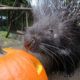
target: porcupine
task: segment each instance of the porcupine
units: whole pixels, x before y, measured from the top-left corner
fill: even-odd
[[[44,66],[45,69],[48,75],[49,75],[53,72],[60,72],[65,73],[69,75],[73,73],[78,67],[80,62],[80,4],[79,0],[72,0],[68,3],[63,0],[37,0],[37,4],[36,6],[32,6],[34,19],[34,25],[33,23],[32,27],[28,27],[25,34],[24,39],[24,44],[25,48],[30,50],[34,55],[38,57]]]

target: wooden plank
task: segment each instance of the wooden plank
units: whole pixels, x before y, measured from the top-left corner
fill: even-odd
[[[24,32],[19,30],[18,29],[16,33],[20,35],[24,35]]]
[[[22,7],[0,7],[0,10],[21,10],[25,11],[32,10],[32,8]]]

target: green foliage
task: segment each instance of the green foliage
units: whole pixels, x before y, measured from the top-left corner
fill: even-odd
[[[7,16],[11,17],[12,16],[13,23],[12,26],[14,27],[11,27],[15,29],[13,30],[21,29],[22,25],[25,26],[27,25],[25,25],[26,23],[25,24],[26,20],[22,18],[25,17],[26,18],[24,15],[26,14],[24,12],[26,11],[14,11],[10,12],[10,15],[8,15],[8,11],[0,11],[0,18],[1,16],[0,21],[0,27],[1,25],[0,30],[5,30],[3,31],[8,30],[8,27],[10,23],[10,20],[8,23],[8,18],[6,18],[5,22],[2,18],[3,17],[9,17]],[[0,0],[0,4],[8,6],[17,6],[18,4],[18,6],[22,4],[23,4],[24,7],[30,7],[30,2],[29,4],[27,0]],[[22,15],[22,13],[23,13],[23,14]],[[29,20],[29,22],[30,22],[30,21]]]
[[[0,0],[1,5],[2,4],[9,5],[13,5],[13,4],[15,0]]]
[[[0,0],[0,4],[4,4],[9,6],[13,6],[16,1],[21,2],[19,3],[26,4],[24,5],[29,7],[30,5],[28,2],[28,0]]]

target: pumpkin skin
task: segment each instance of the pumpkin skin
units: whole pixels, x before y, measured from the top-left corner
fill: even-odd
[[[41,64],[38,59],[37,59],[28,52],[21,50],[14,49],[10,48],[3,48],[3,49],[5,52],[5,54],[0,55],[0,80],[48,80],[46,73],[42,65]],[[38,67],[39,66],[40,66],[42,67],[39,71]]]

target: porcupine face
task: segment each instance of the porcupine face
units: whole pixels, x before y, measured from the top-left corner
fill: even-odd
[[[42,52],[46,54],[47,55],[52,58],[52,61],[53,71],[62,71],[68,74],[72,73],[77,67],[79,63],[80,59],[80,49],[79,51],[80,47],[80,26],[78,22],[76,21],[80,21],[76,19],[72,20],[74,19],[70,20],[65,20],[63,21],[55,16],[48,16],[44,18],[43,18],[39,21],[33,25],[34,26],[28,28],[27,31],[25,35],[25,47],[30,50],[30,51],[35,52],[41,53]]]
[[[55,42],[53,43],[55,43],[59,42],[59,38],[62,34],[63,36],[63,29],[62,31],[63,27],[63,23],[60,23],[58,19],[57,19],[52,16],[48,16],[35,23],[32,27],[28,27],[27,31],[26,32],[25,38],[26,46],[25,44],[26,48],[28,45],[29,49],[31,49],[33,51],[37,52],[38,49],[38,51],[42,48],[40,48],[45,40],[51,40]]]

